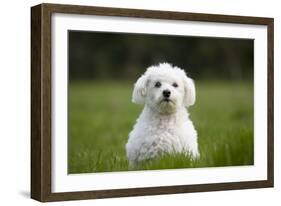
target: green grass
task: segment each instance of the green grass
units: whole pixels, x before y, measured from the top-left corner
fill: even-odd
[[[71,82],[69,90],[69,131],[68,164],[69,173],[109,172],[112,171],[129,171],[126,155],[125,146],[129,134],[133,126],[142,109],[142,106],[131,103],[132,83],[108,82]],[[165,155],[150,161],[144,162],[134,169],[142,170],[184,168],[195,167],[209,167],[228,166],[249,165],[253,164],[253,88],[251,82],[216,82],[196,82],[197,99],[196,104],[189,109],[191,118],[198,133],[200,154],[200,159],[193,161],[189,157],[179,154],[169,155]]]

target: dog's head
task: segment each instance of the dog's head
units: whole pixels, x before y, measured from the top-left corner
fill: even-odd
[[[188,77],[182,69],[173,66],[167,63],[161,63],[160,65],[154,66],[149,67],[145,73],[139,78],[135,84],[133,94],[132,101],[137,104],[145,104],[152,108],[160,113],[173,113],[181,106],[189,107],[195,103],[195,86],[192,79]]]

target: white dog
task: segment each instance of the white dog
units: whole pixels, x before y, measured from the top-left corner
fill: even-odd
[[[186,76],[184,70],[166,63],[161,63],[160,65],[149,67],[145,73],[139,78],[135,84],[132,98],[132,102],[139,104],[145,104],[144,108],[133,129],[130,133],[128,141],[126,145],[127,156],[129,161],[129,165],[134,165],[143,160],[151,159],[161,154],[170,153],[168,154],[181,153],[188,154],[195,158],[199,157],[197,138],[197,133],[190,119],[186,108],[194,104],[195,102],[195,86],[192,79]]]

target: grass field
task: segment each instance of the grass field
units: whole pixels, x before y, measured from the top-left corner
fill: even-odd
[[[131,103],[132,83],[104,82],[97,83],[87,82],[71,82],[69,89],[69,126],[68,167],[69,173],[109,172],[112,171],[125,171],[129,170],[125,150],[128,134],[131,130],[138,116],[142,109],[142,106]],[[224,82],[215,81],[211,82],[196,82],[197,99],[196,104],[189,109],[191,118],[198,132],[198,138],[201,157],[194,162],[184,155],[166,155],[152,161],[144,162],[136,169],[142,170],[155,169],[164,169],[198,167],[207,167],[228,166],[249,165],[253,164],[253,88],[251,82]]]

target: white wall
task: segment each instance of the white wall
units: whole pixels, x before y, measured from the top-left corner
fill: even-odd
[[[30,150],[30,91],[30,6],[41,3],[41,1],[32,0],[28,1],[10,1],[1,1],[0,18],[1,25],[0,38],[0,92],[1,96],[0,103],[0,138],[2,139],[0,161],[0,199],[1,205],[15,204],[22,205],[38,205],[38,203],[28,198],[29,194],[30,171],[29,168],[30,162],[29,158]],[[281,15],[279,1],[269,0],[264,1],[236,0],[165,0],[109,0],[107,1],[91,0],[69,1],[63,0],[59,1],[44,1],[51,3],[67,3],[88,5],[165,10],[193,12],[256,16],[275,17],[275,121],[275,189],[264,189],[232,191],[183,194],[147,197],[120,198],[101,200],[74,201],[53,203],[55,205],[120,205],[143,205],[147,204],[176,205],[225,205],[278,205],[277,201],[281,199],[281,168],[280,164],[281,156],[280,126],[280,105],[280,94],[279,89],[281,85],[280,73],[280,69],[281,50],[280,46],[281,28]]]

